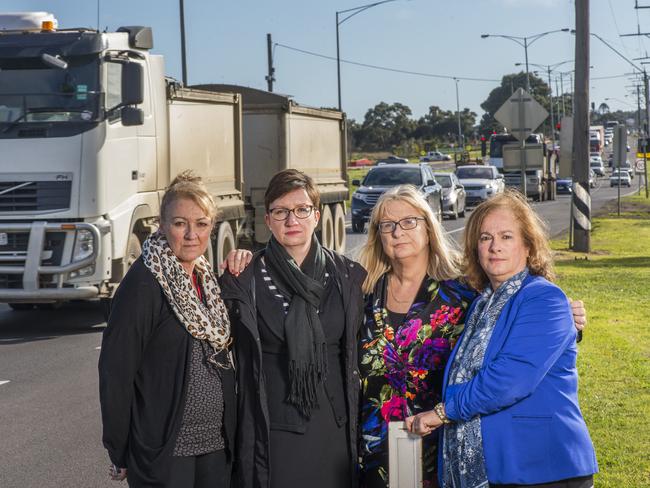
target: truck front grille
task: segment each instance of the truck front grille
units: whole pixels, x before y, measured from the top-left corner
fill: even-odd
[[[10,182],[0,181],[0,213],[30,211],[41,211],[64,210],[70,208],[70,199],[71,195],[72,181],[45,181],[23,182]]]
[[[29,238],[29,232],[7,232],[7,245],[0,245],[0,265],[24,265],[24,259],[18,262],[10,258],[21,257],[26,260]],[[43,265],[57,266],[61,264],[66,234],[65,232],[46,232],[43,253],[44,259],[40,262]]]

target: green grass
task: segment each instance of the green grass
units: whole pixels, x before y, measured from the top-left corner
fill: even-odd
[[[566,239],[552,242],[557,253],[556,268],[559,284],[569,296],[585,301],[589,319],[580,348],[578,364],[580,376],[580,395],[581,407],[595,445],[600,469],[595,485],[599,488],[650,487],[650,203],[644,198],[636,196],[625,199],[621,217],[616,216],[616,207],[611,205],[601,217],[594,219],[594,227],[591,238],[591,253],[587,255],[568,251]]]

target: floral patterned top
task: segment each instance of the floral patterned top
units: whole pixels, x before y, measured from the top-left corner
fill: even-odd
[[[365,325],[361,329],[360,348],[360,366],[362,385],[360,428],[361,486],[365,488],[388,487],[388,422],[404,420],[408,416],[432,409],[441,399],[444,370],[451,351],[463,329],[465,313],[477,294],[465,285],[455,280],[440,282],[426,277],[402,323],[391,323],[391,317],[397,316],[386,310],[387,274],[378,281],[372,294],[367,296]],[[437,487],[437,453],[438,435],[430,435],[423,439],[423,487]]]

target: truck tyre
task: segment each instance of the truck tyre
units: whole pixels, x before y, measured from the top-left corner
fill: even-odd
[[[223,262],[230,251],[236,249],[236,243],[233,231],[231,225],[227,222],[222,222],[218,228],[216,244],[216,261],[214,264],[215,269],[219,269],[219,274],[223,273],[218,266]]]
[[[13,310],[16,311],[26,311],[31,310],[34,308],[34,304],[30,303],[8,303],[9,307]]]
[[[134,232],[132,232],[129,237],[124,258],[122,260],[122,277],[124,277],[132,265],[140,256],[142,252],[142,245],[138,235]],[[105,321],[108,322],[112,301],[112,297],[102,297],[100,300],[100,307]]]
[[[352,219],[352,231],[356,233],[362,233],[364,232],[365,224],[363,220]]]
[[[334,250],[340,254],[344,254],[346,246],[346,230],[345,215],[342,204],[339,203],[334,206],[334,214],[333,218],[334,232]]]
[[[325,247],[329,249],[334,250],[334,222],[331,210],[329,205],[324,205],[322,210],[321,217],[321,244]]]

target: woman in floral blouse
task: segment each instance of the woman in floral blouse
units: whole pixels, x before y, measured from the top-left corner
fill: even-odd
[[[463,328],[465,313],[476,293],[457,279],[460,275],[458,254],[425,200],[413,186],[398,186],[384,193],[374,209],[369,226],[368,240],[361,253],[360,262],[369,272],[363,288],[366,295],[366,321],[361,331],[360,346],[360,364],[362,383],[360,426],[361,487],[388,487],[388,421],[401,421],[415,413],[432,409],[440,400],[444,369],[451,351]],[[427,436],[423,445],[423,478],[425,487],[437,487],[437,436]]]
[[[371,216],[367,242],[361,251],[360,262],[368,273],[362,289],[366,295],[365,320],[360,332],[361,410],[359,420],[360,444],[359,445],[361,488],[386,488],[389,482],[388,465],[388,422],[401,421],[415,414],[433,409],[441,400],[444,371],[451,352],[463,329],[467,310],[477,294],[461,277],[459,253],[432,212],[427,202],[412,185],[397,186],[384,193],[377,203]],[[425,488],[438,487],[437,472],[438,435],[423,437],[423,484]],[[586,325],[586,315],[583,303],[579,300],[571,303],[574,323],[579,331]]]

